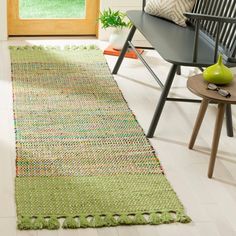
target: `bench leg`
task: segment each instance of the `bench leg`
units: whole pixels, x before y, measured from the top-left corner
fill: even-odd
[[[227,134],[229,137],[233,137],[234,136],[233,129],[232,115],[231,106],[232,105],[228,104],[226,106],[226,120]]]
[[[194,127],[191,138],[189,144],[189,149],[192,149],[193,147],[197,136],[202,123],[204,117],[208,106],[209,102],[207,99],[203,99],[201,103],[201,104],[198,114]]]
[[[219,140],[221,132],[223,120],[224,116],[225,108],[226,105],[221,103],[221,104],[218,105],[218,109],[217,116],[216,120],[214,133],[213,138],[211,154],[210,161],[208,169],[208,177],[211,178],[212,178],[215,162],[217,152],[218,148]]]
[[[177,69],[177,73],[176,71],[177,75],[181,75],[181,66],[178,66]]]
[[[124,58],[125,54],[126,53],[129,46],[129,43],[128,42],[132,40],[133,37],[136,30],[136,28],[137,27],[133,26],[132,27],[127,38],[122,50],[118,59],[112,72],[112,74],[117,74],[117,73]]]
[[[152,138],[159,120],[165,103],[174,78],[177,70],[178,65],[173,64],[170,70],[166,81],[162,92],[157,106],[155,112],[150,126],[148,131],[147,136],[148,138]]]

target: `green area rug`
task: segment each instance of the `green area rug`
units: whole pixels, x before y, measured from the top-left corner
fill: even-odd
[[[16,179],[15,183],[18,224],[18,229],[57,229],[61,226],[65,228],[79,228],[142,224],[159,224],[177,222],[187,223],[191,220],[184,212],[184,208],[163,173],[162,169],[153,149],[126,103],[119,89],[110,72],[102,52],[94,46],[80,47],[73,46],[62,49],[51,47],[29,47],[10,47],[12,67],[17,158],[16,163]]]

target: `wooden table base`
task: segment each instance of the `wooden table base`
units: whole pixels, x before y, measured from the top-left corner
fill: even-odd
[[[194,127],[192,135],[190,141],[189,145],[189,149],[192,149],[193,147],[197,136],[202,123],[204,117],[209,103],[209,100],[205,99],[203,99],[201,103],[201,104],[198,114]]]
[[[213,138],[212,145],[211,155],[208,170],[208,177],[211,178],[212,178],[212,176],[214,168],[216,156],[218,148],[219,140],[221,132],[224,115],[226,106],[227,105],[223,103],[219,103],[218,105],[218,109],[215,126]],[[207,109],[209,102],[209,100],[207,99],[203,99],[201,104],[192,134],[189,145],[189,149],[192,149],[193,147],[200,128]]]
[[[211,178],[212,178],[212,176],[214,168],[216,156],[218,148],[219,140],[221,132],[224,115],[226,104],[220,103],[218,106],[218,110],[217,115],[214,132],[212,144],[212,147],[210,161],[208,169],[208,177]]]

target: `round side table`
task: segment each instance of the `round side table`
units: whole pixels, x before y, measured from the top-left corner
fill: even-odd
[[[218,104],[218,110],[216,119],[214,132],[212,144],[211,155],[208,170],[208,178],[212,178],[215,162],[221,131],[225,110],[227,104],[236,104],[236,75],[234,78],[233,82],[227,85],[217,86],[220,88],[228,91],[232,95],[228,98],[224,97],[217,92],[207,89],[208,84],[203,78],[202,74],[200,74],[189,78],[187,82],[187,86],[190,91],[199,96],[203,98],[198,114],[192,134],[189,145],[189,149],[193,148],[195,141],[203,120],[207,108],[210,101]]]

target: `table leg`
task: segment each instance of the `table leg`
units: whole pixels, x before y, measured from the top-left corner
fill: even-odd
[[[203,99],[201,103],[201,104],[198,114],[194,127],[191,138],[189,144],[189,149],[192,149],[193,147],[197,136],[200,128],[208,106],[209,100],[205,99]]]
[[[217,115],[215,126],[213,139],[212,146],[210,161],[208,171],[208,177],[211,178],[212,178],[212,176],[214,168],[216,156],[218,148],[219,140],[221,132],[223,120],[224,116],[225,108],[226,105],[222,103],[221,102],[218,106],[218,110]]]

